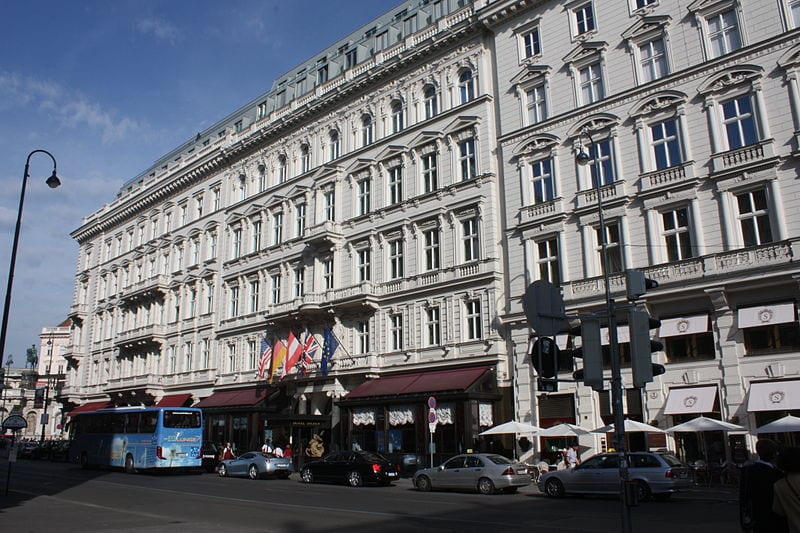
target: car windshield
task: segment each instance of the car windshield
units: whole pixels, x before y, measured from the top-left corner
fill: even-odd
[[[265,452],[259,452],[260,455],[264,457],[269,459],[273,458],[277,458],[278,456],[273,453]]]
[[[363,451],[356,454],[365,461],[370,462],[379,462],[386,461],[386,459],[380,455],[376,453],[368,452],[363,452]]]
[[[677,457],[673,455],[668,453],[660,454],[660,456],[666,461],[669,466],[674,467],[685,466]]]
[[[503,465],[512,464],[514,462],[504,456],[498,455],[487,455],[486,458],[493,463],[499,465]]]

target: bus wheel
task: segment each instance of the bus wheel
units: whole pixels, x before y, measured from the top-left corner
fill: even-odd
[[[128,454],[126,457],[125,462],[125,472],[129,474],[137,473],[136,472],[136,470],[134,466],[134,460],[132,455]]]

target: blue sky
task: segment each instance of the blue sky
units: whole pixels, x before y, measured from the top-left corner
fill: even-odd
[[[51,191],[44,183],[52,170],[52,162],[44,153],[32,156],[15,276],[5,355],[12,354],[15,368],[23,365],[26,348],[36,343],[42,327],[55,326],[66,318],[71,304],[76,270],[77,245],[68,234],[80,226],[82,218],[111,201],[122,183],[146,170],[155,160],[270,88],[272,81],[312,55],[400,4],[401,0],[228,0],[224,2],[207,0],[7,0],[0,4],[0,294],[4,298],[15,222],[26,157],[34,149],[45,149],[55,156],[63,186]]]

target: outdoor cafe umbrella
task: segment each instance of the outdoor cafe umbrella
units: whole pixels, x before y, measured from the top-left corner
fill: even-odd
[[[666,431],[671,433],[680,432],[695,432],[718,431],[728,432],[729,431],[747,431],[744,427],[734,424],[715,419],[710,418],[703,416],[698,417],[667,429]]]
[[[755,431],[756,434],[774,433],[779,433],[800,432],[800,417],[796,417],[792,415],[788,415],[759,427]]]
[[[578,426],[567,423],[562,423],[540,431],[538,436],[543,437],[569,437],[589,434],[591,432]]]
[[[624,419],[624,429],[626,433],[635,432],[645,432],[664,433],[664,430],[648,424],[628,419]],[[603,427],[593,430],[592,433],[613,433],[615,430],[615,424],[610,424]]]
[[[540,427],[512,420],[502,424],[500,424],[478,434],[482,436],[488,435],[505,434],[535,433],[541,430]]]

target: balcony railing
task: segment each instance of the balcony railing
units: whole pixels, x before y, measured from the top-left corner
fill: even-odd
[[[624,198],[625,194],[624,181],[619,180],[601,187],[600,194],[604,205],[610,202]],[[583,191],[579,191],[576,198],[577,209],[581,209],[597,205],[597,191],[594,187]]]
[[[774,148],[774,142],[771,138],[756,144],[750,145],[740,148],[712,155],[712,165],[714,173],[718,173],[736,169],[758,163],[775,157]]]
[[[166,335],[166,326],[160,325],[148,325],[125,331],[117,334],[114,340],[114,345],[117,347],[135,344],[143,342],[155,342],[163,340]]]

